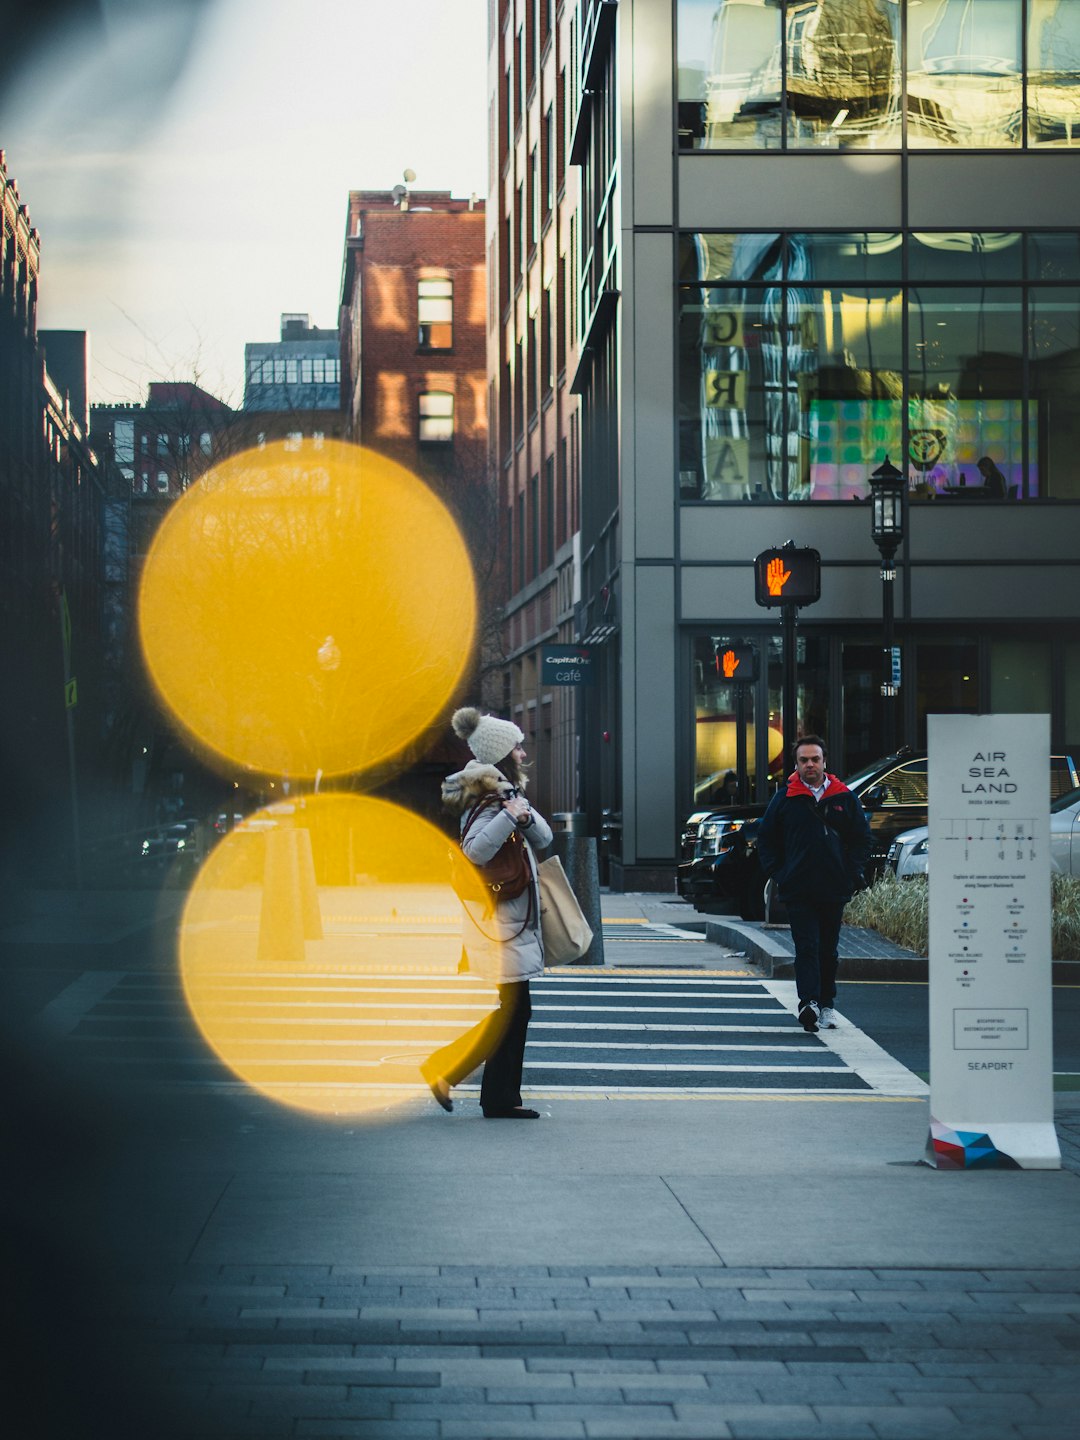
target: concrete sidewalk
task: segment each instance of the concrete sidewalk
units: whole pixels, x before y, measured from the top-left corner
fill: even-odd
[[[925,1436],[1060,1440],[1073,1434],[1080,1395],[1080,1177],[1069,1171],[940,1173],[920,1164],[929,1119],[926,1099],[827,1095],[540,1099],[538,1122],[485,1121],[468,1097],[449,1116],[424,1097],[356,1117],[329,1119],[286,1109],[239,1085],[135,1094],[69,1067],[43,1042],[9,1064],[7,1122],[20,1142],[3,1234],[5,1275],[20,1324],[15,1374],[42,1419],[21,1434],[39,1437],[320,1437],[588,1440],[592,1437],[778,1440],[916,1440]],[[647,967],[669,949],[689,971],[747,963],[704,938],[678,938],[686,913],[671,896],[604,896],[609,968]],[[1060,1095],[1063,1121],[1080,1114]]]

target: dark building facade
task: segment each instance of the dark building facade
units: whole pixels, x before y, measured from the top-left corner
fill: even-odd
[[[108,472],[88,441],[86,338],[81,332],[39,332],[36,324],[41,242],[0,151],[0,555],[0,670],[6,679],[0,743],[7,782],[4,811],[4,863],[22,877],[66,882],[79,877],[81,836],[89,818],[87,802],[96,792],[103,730],[109,720],[104,541]]]

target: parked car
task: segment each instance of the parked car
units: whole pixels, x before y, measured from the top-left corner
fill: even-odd
[[[1080,875],[1080,788],[1073,788],[1060,794],[1050,804],[1051,871],[1068,875]],[[929,836],[928,826],[921,826],[896,837],[889,851],[889,862],[900,880],[928,874]]]
[[[167,863],[178,857],[195,859],[197,819],[189,818],[157,828],[144,836],[138,843],[137,858],[140,862],[152,862]]]
[[[756,834],[766,806],[762,803],[723,810],[694,812],[683,827],[676,883],[680,894],[700,909],[733,908],[744,918],[761,918],[764,913],[764,876],[757,858]],[[895,754],[882,759],[847,778],[845,783],[862,801],[872,832],[872,850],[865,874],[870,882],[890,863],[889,852],[896,836],[926,824],[928,813],[927,753],[902,746]],[[1051,793],[1058,796],[1080,785],[1080,772],[1071,756],[1051,756]]]
[[[901,833],[893,841],[888,854],[888,862],[898,879],[909,879],[914,877],[928,875],[928,827],[924,825]]]

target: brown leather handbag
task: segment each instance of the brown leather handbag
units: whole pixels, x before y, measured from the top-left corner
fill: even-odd
[[[496,800],[481,802],[475,806],[462,832],[459,845],[450,849],[452,886],[461,900],[478,900],[478,881],[492,906],[499,901],[515,899],[526,891],[531,881],[531,871],[524,847],[525,843],[515,828],[495,856],[484,865],[472,865],[463,852],[464,843],[471,829],[482,812],[502,802]]]

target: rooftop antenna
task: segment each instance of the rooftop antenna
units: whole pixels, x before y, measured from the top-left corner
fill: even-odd
[[[399,209],[404,212],[409,209],[408,185],[416,180],[416,173],[410,168],[406,168],[403,172],[404,185],[400,184],[394,186],[392,193]]]

